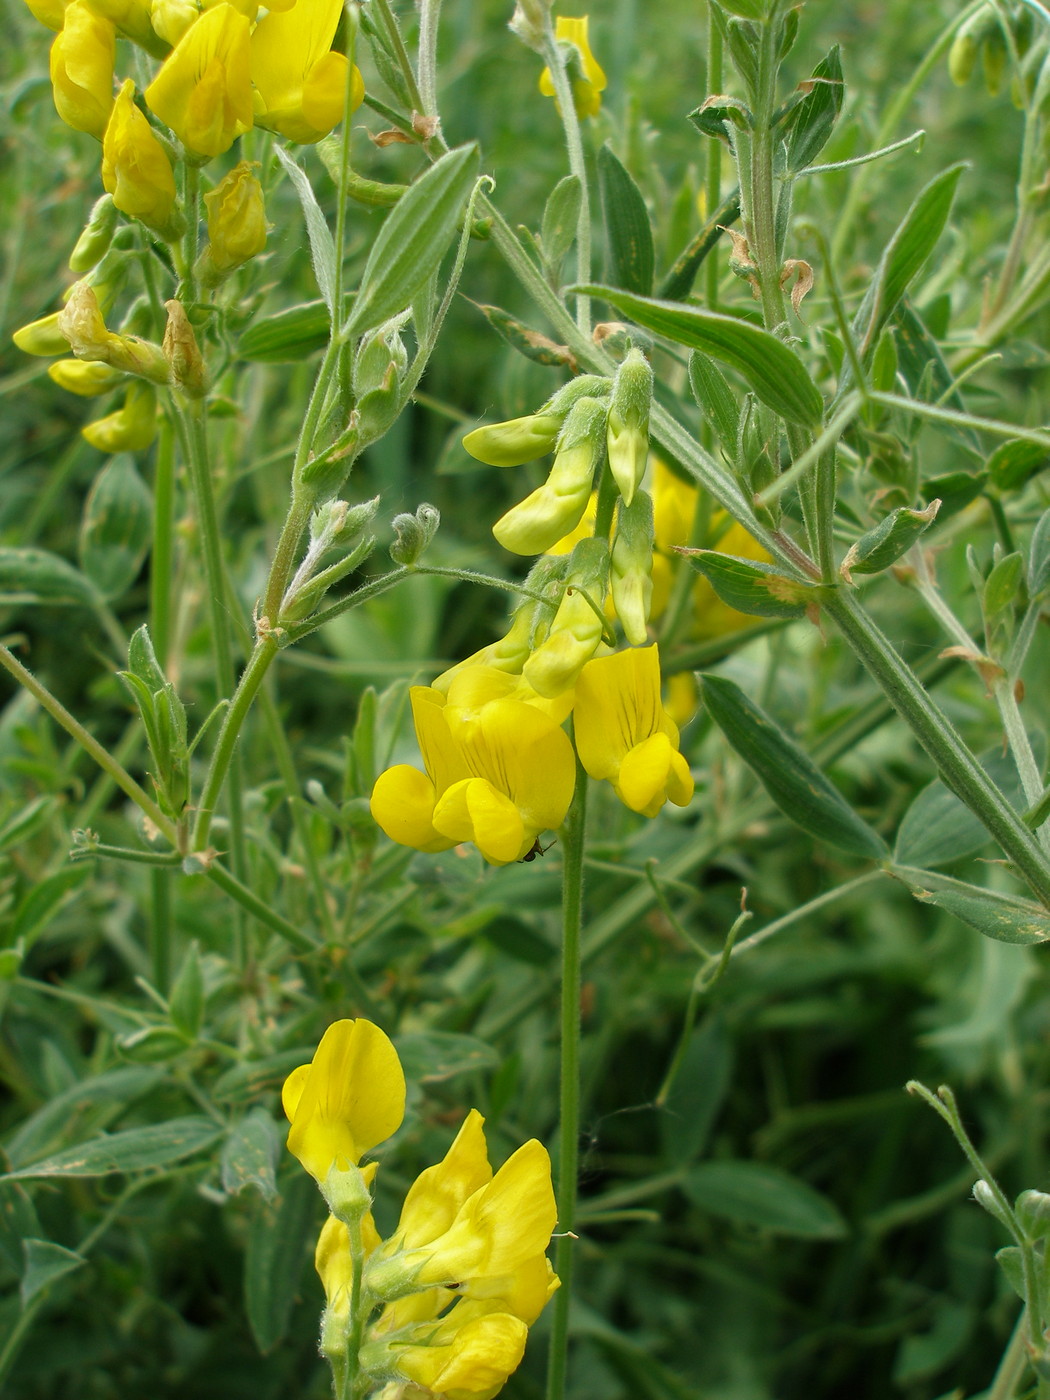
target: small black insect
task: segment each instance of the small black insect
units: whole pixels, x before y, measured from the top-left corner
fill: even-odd
[[[537,838],[530,849],[525,854],[521,859],[519,863],[530,863],[538,857],[542,857],[555,843],[553,840],[546,846],[542,846]]]

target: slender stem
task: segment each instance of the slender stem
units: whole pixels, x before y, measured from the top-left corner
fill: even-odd
[[[437,45],[441,4],[441,0],[421,0],[419,24],[419,52],[418,63],[421,110],[424,115],[437,117]]]
[[[307,619],[302,624],[296,624],[288,629],[289,636],[293,642],[300,640],[333,619],[371,599],[379,595],[414,572],[406,566],[401,566],[389,573],[359,588],[345,598]]]
[[[162,995],[166,994],[171,983],[172,965],[172,904],[171,871],[155,867],[150,873],[151,901],[151,920],[149,934],[150,965],[153,984]]]
[[[395,18],[387,0],[372,0],[372,7],[379,17],[387,36],[392,54],[401,72],[410,101],[415,109],[421,112],[426,109]]]
[[[363,1295],[364,1250],[361,1217],[351,1216],[346,1220],[352,1265],[350,1305],[350,1323],[347,1340],[347,1366],[343,1382],[343,1394],[339,1400],[350,1400],[360,1394],[365,1377],[361,1373],[360,1354],[365,1328],[370,1310]]]
[[[172,424],[165,414],[160,427],[154,469],[154,503],[152,552],[150,566],[150,632],[155,654],[162,670],[167,664],[171,635],[171,589],[174,533],[174,433]]]
[[[1018,1383],[1028,1364],[1027,1346],[1029,1339],[1027,1308],[1022,1308],[1009,1343],[1002,1356],[991,1386],[985,1393],[984,1400],[1013,1400]]]
[[[580,124],[562,50],[555,39],[550,12],[546,9],[544,22],[543,53],[551,75],[564,133],[570,170],[580,181],[581,201],[577,224],[576,246],[577,252],[577,281],[589,284],[591,276],[591,217],[586,164]],[[590,336],[590,298],[579,294],[576,304],[576,324],[583,335]]]
[[[191,159],[183,160],[184,174],[184,185],[183,192],[187,227],[183,242],[183,266],[180,270],[181,280],[178,296],[185,303],[194,303],[197,298],[196,267],[199,239],[200,207],[200,167]]]
[[[355,12],[344,6],[344,13],[349,26],[350,42],[348,46],[343,121],[341,137],[339,174],[337,185],[335,236],[335,261],[333,281],[333,304],[335,309],[331,334],[336,334],[343,317],[344,285],[344,268],[348,195],[351,171],[350,160],[352,125],[350,118],[350,97],[353,83],[356,33]]]
[[[103,747],[35,676],[17,660],[7,647],[0,644],[0,663],[40,704],[63,729],[75,739],[116,784],[140,809],[151,824],[175,847],[179,843],[176,825],[165,814],[108,750]]]
[[[852,596],[841,590],[830,591],[823,605],[866,668],[871,673],[934,762],[944,783],[972,810],[1013,863],[1040,901],[1050,908],[1050,864],[1037,839],[991,781],[945,715],[937,707],[905,662]]]
[[[313,506],[313,500],[294,495],[276,547],[269,574],[262,607],[262,616],[273,625],[277,625],[289,578],[295,563],[303,533],[308,523]]]
[[[721,32],[711,13],[710,2],[708,8],[708,29],[707,78],[708,96],[722,93],[723,79],[723,42]],[[721,196],[721,178],[722,144],[719,140],[708,140],[708,144],[705,176],[705,218],[710,218],[719,205]],[[717,244],[709,252],[705,274],[706,302],[710,309],[717,309],[719,288],[719,264]]]
[[[583,907],[583,862],[585,847],[587,776],[577,759],[577,774],[574,798],[561,833],[563,857],[563,932],[561,998],[561,1073],[557,1199],[559,1232],[555,1256],[555,1268],[562,1282],[554,1300],[547,1383],[547,1400],[562,1400],[565,1389],[573,1269],[575,1252],[572,1232],[576,1215],[578,1163],[580,1073],[579,1069],[582,917]]]
[[[297,951],[305,953],[317,952],[319,946],[314,939],[279,914],[220,864],[214,862],[205,872],[210,880],[237,902],[241,907],[259,921],[279,934]]]

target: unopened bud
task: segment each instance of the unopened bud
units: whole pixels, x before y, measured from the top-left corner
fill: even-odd
[[[577,376],[553,394],[537,412],[542,415],[551,415],[564,422],[571,410],[581,398],[605,398],[612,389],[612,380],[603,376],[586,374]]]
[[[352,375],[352,386],[362,439],[366,442],[374,441],[386,431],[396,418],[402,405],[401,383],[408,365],[408,357],[400,332],[411,313],[404,312],[386,322],[363,339],[355,357]]]
[[[524,678],[538,694],[549,700],[572,688],[585,663],[592,658],[601,642],[604,630],[602,609],[609,573],[609,550],[604,540],[589,538],[577,544],[571,557],[567,579],[569,585],[553,620],[548,637],[529,659],[523,669]]]
[[[156,392],[152,385],[141,381],[134,381],[129,384],[124,405],[120,410],[85,425],[81,430],[83,437],[98,450],[110,455],[123,451],[143,451],[153,442],[157,429],[157,407]]]
[[[647,628],[652,596],[653,538],[653,509],[651,499],[645,491],[638,491],[630,505],[621,499],[617,514],[616,531],[612,547],[610,584],[613,604],[627,640],[632,646],[642,645],[647,639]]]
[[[973,1196],[977,1203],[1007,1228],[1012,1231],[1012,1222],[1007,1211],[1002,1206],[996,1194],[988,1183],[981,1178],[973,1186]]]
[[[78,274],[87,273],[95,267],[109,250],[118,220],[118,212],[111,195],[105,194],[96,201],[86,225],[71,253],[68,264],[71,271]]]
[[[395,516],[392,522],[396,537],[390,548],[390,554],[395,563],[406,566],[412,566],[417,562],[431,542],[440,522],[440,512],[432,505],[423,502],[417,509],[414,515],[406,513]]]
[[[344,1170],[334,1166],[329,1172],[322,1187],[322,1191],[333,1215],[344,1223],[359,1222],[371,1207],[372,1197],[368,1184],[363,1173],[355,1164]]]
[[[163,352],[170,366],[172,384],[190,398],[200,398],[206,394],[206,369],[194,332],[181,302],[173,299],[165,303],[168,319],[163,338]]]
[[[202,260],[205,280],[214,284],[265,249],[267,234],[267,225],[261,185],[248,162],[240,161],[219,183],[214,189],[203,196],[206,208],[209,243]]]
[[[965,86],[973,74],[979,54],[979,46],[971,30],[963,29],[957,34],[949,52],[948,64],[949,74],[953,83],[958,86]]]
[[[561,419],[552,415],[536,414],[476,428],[463,439],[463,446],[472,457],[488,465],[505,467],[521,465],[544,455],[553,449],[561,426]]]
[[[102,362],[86,360],[64,359],[52,363],[48,368],[49,377],[63,389],[83,397],[96,397],[108,393],[125,380],[125,374]]]
[[[516,0],[515,10],[507,26],[528,46],[538,53],[543,51],[545,30],[553,0]]]
[[[69,341],[59,328],[60,312],[56,312],[27,324],[15,331],[12,336],[13,343],[24,352],[35,356],[48,357],[67,354],[69,347]]]
[[[644,475],[648,454],[648,432],[653,380],[652,370],[641,351],[634,349],[628,353],[617,374],[608,411],[607,441],[610,469],[625,502],[629,505]]]
[[[1015,1202],[1015,1211],[1028,1238],[1044,1238],[1050,1234],[1050,1194],[1034,1190],[1026,1190],[1020,1194]]]
[[[573,407],[559,434],[555,462],[545,483],[505,514],[493,527],[493,535],[504,548],[522,555],[543,553],[576,528],[585,510],[591,494],[595,466],[603,446],[606,412],[604,402],[584,396]]]

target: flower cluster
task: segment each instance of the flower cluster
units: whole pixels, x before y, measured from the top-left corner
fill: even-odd
[[[652,372],[640,350],[629,350],[613,380],[587,374],[575,378],[529,417],[475,429],[463,442],[469,453],[492,466],[517,466],[553,449],[554,463],[545,481],[495,523],[493,534],[511,552],[544,554],[528,576],[526,595],[506,635],[410,695],[423,770],[402,763],[381,774],[373,790],[370,809],[379,826],[395,841],[428,853],[472,841],[488,862],[499,865],[531,857],[543,832],[561,826],[573,798],[577,759],[589,777],[609,782],[619,799],[633,811],[652,817],[669,801],[684,807],[693,795],[693,779],[679,749],[678,728],[662,703],[658,647],[649,643],[648,622],[653,605],[657,529],[653,498],[642,486],[646,478]],[[600,532],[598,478],[608,483],[605,494],[619,502]],[[629,649],[612,651],[610,625],[621,627]],[[561,727],[571,713],[573,742]]]
[[[332,1212],[318,1239],[315,1262],[327,1297],[320,1344],[338,1374],[356,1378],[356,1395],[366,1386],[445,1400],[491,1400],[522,1359],[528,1330],[559,1285],[545,1254],[556,1220],[548,1154],[538,1141],[526,1142],[494,1173],[489,1162],[481,1115],[472,1110],[442,1161],[422,1172],[407,1193],[396,1230],[384,1242],[371,1219],[371,1187],[376,1167],[359,1165],[362,1156],[398,1129],[404,1114],[405,1081],[394,1046],[378,1027],[363,1019],[338,1021],[327,1030],[311,1062],[292,1072],[281,1095],[291,1125],[287,1145],[319,1183]]]
[[[83,277],[74,289],[82,304],[85,285],[95,294],[100,319],[108,313],[121,291],[132,250],[117,227],[120,214],[144,224],[156,238],[174,245],[197,216],[196,207],[180,208],[175,170],[180,157],[194,172],[257,125],[298,143],[316,143],[364,99],[360,72],[332,47],[343,10],[342,0],[273,0],[260,17],[256,0],[26,0],[35,17],[57,33],[51,49],[50,72],[56,108],[63,122],[101,141],[101,180],[104,190],[70,259],[70,269]],[[203,386],[203,370],[196,364],[187,379],[173,366],[168,374],[139,375],[135,365],[92,354],[86,342],[71,339],[69,317],[57,312],[18,330],[14,342],[27,353],[49,356],[75,354],[49,367],[56,384],[90,398],[124,388],[123,408],[84,427],[84,436],[105,453],[148,446],[156,431],[155,383],[169,383],[190,393]],[[212,289],[266,247],[267,227],[262,190],[250,164],[242,160],[204,190],[208,241],[195,267],[175,260],[181,274],[193,276]],[[133,79],[116,77],[124,48],[125,39],[143,51],[130,66],[139,75],[151,61],[161,60],[141,93]],[[137,330],[134,307],[124,332]]]

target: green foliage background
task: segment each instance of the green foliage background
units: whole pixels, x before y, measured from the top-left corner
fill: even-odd
[[[552,1144],[556,1129],[559,852],[495,872],[473,855],[418,856],[389,844],[370,826],[365,803],[374,771],[413,755],[405,687],[493,638],[505,617],[503,594],[419,577],[283,655],[270,698],[288,749],[260,717],[244,737],[253,890],[322,943],[303,958],[266,930],[247,927],[260,952],[247,977],[230,963],[233,909],[202,876],[179,877],[172,890],[177,972],[190,1002],[195,956],[204,982],[202,1026],[150,990],[151,874],[144,866],[68,863],[74,830],[126,845],[133,819],[111,786],[25,695],[7,693],[0,719],[0,944],[28,944],[0,986],[0,1144],[15,1169],[100,1135],[189,1116],[215,1122],[216,1139],[194,1155],[124,1176],[0,1183],[1,1383],[13,1398],[318,1400],[329,1385],[315,1346],[321,1293],[308,1262],[323,1203],[279,1145],[277,1087],[336,1015],[372,1014],[394,1033],[418,1079],[405,1128],[383,1152],[379,1224],[392,1224],[400,1190],[444,1149],[467,1106],[483,1110],[499,1157],[533,1134]],[[704,714],[682,741],[700,781],[694,807],[645,824],[595,792],[587,880],[582,1207],[571,1393],[575,1400],[822,1400],[983,1392],[1020,1306],[993,1257],[1007,1237],[968,1197],[973,1178],[941,1122],[902,1090],[908,1078],[955,1085],[968,1126],[1009,1193],[1047,1186],[1047,971],[1044,951],[993,942],[787,822]],[[463,426],[533,409],[561,380],[498,341],[470,300],[533,316],[490,244],[478,242],[418,403],[366,457],[350,485],[356,500],[382,494],[381,519],[430,499],[443,514],[429,563],[507,570],[487,532],[528,474],[480,470],[458,446]],[[968,161],[949,230],[913,294],[948,346],[974,321],[1009,232],[1021,124],[1008,95],[952,86],[942,61],[922,85],[901,129],[926,128],[925,145],[865,168],[865,196],[837,272],[850,306],[858,303],[887,238],[924,182],[956,160]],[[681,646],[680,667],[717,664],[795,737],[888,843],[934,771],[839,639],[803,622],[701,657]],[[590,142],[611,139],[650,204],[661,268],[693,233],[706,148],[685,117],[706,97],[704,7],[689,0],[597,0],[590,24],[610,84]],[[97,183],[95,143],[57,122],[46,78],[46,33],[6,0],[0,186],[3,334],[50,310]],[[478,138],[507,218],[535,229],[564,163],[554,106],[536,93],[537,59],[506,31],[509,5],[447,0],[442,32],[444,130],[451,145]],[[87,409],[49,383],[42,364],[1,348],[0,542],[77,559],[82,512],[102,459],[76,433]],[[291,449],[312,377],[310,364],[250,367],[231,388],[239,407],[220,425],[224,540],[247,619],[285,506]],[[950,4],[810,2],[785,73],[793,84],[838,42],[849,87],[845,114],[821,161],[843,160],[872,148],[879,119],[952,13]],[[115,629],[131,633],[145,617],[147,574],[112,601],[112,614],[4,595],[3,630],[64,702],[140,773],[146,756],[116,669]],[[978,753],[1000,753],[999,718],[977,675],[938,660],[946,639],[906,585],[884,574],[867,601]],[[1045,421],[1045,312],[966,386],[971,411],[1033,426]],[[284,184],[267,209],[276,231],[250,291],[260,312],[314,298],[298,207]],[[195,727],[212,707],[207,629],[186,506],[179,685]],[[980,505],[937,536],[940,583],[970,628],[979,626],[964,547],[988,568],[997,524]],[[688,1026],[690,991],[704,952],[716,954],[740,910],[742,886],[763,942],[739,950]],[[795,213],[833,238],[855,170],[801,183]],[[355,136],[358,169],[376,179],[409,180],[419,162],[406,146],[375,147]],[[1050,681],[1044,625],[1026,668],[1026,719],[1040,744]],[[960,466],[953,437],[926,428],[913,449],[928,477]],[[1007,506],[1020,542],[1049,502],[1038,472]],[[542,1394],[543,1323],[505,1394],[519,1400]],[[942,869],[996,888],[995,847],[980,841]],[[799,225],[794,253],[819,266],[806,317],[831,325],[820,259]],[[354,723],[367,686],[378,692],[375,753]],[[358,270],[383,215],[354,212]],[[725,308],[748,315],[747,284],[724,277]],[[654,896],[645,863],[678,871]],[[307,165],[324,199],[332,190],[312,155]],[[815,328],[808,353],[821,372],[825,345]],[[666,356],[664,377],[681,388],[682,369]],[[376,132],[383,123],[365,107],[354,120]]]

